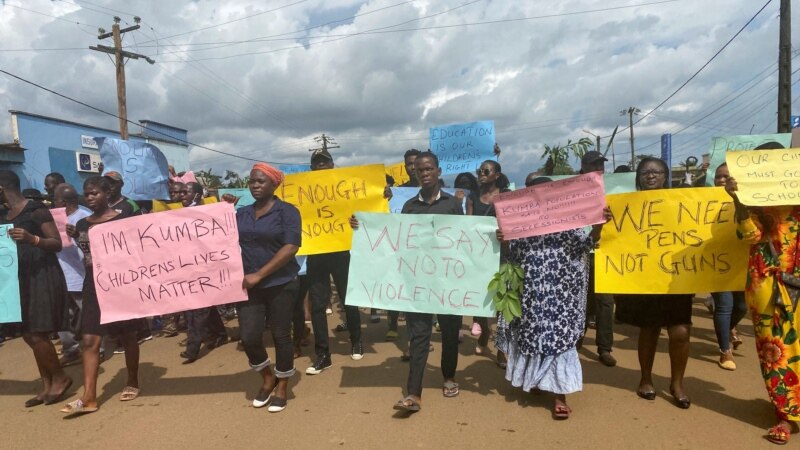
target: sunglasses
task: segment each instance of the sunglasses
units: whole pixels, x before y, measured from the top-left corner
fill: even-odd
[[[479,177],[481,175],[487,176],[492,175],[490,174],[495,173],[490,169],[479,169],[475,171]]]

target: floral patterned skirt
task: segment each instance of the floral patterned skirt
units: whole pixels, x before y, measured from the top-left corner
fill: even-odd
[[[778,418],[783,420],[800,421],[800,340],[798,340],[798,316],[773,303],[772,299],[773,285],[773,277],[769,275],[753,283],[749,280],[746,299],[753,320],[756,338],[756,345],[762,373],[770,399],[775,407]]]

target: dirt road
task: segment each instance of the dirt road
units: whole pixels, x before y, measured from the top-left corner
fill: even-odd
[[[584,391],[567,397],[574,412],[570,420],[557,422],[551,418],[552,395],[533,395],[510,387],[492,358],[474,355],[474,338],[468,335],[461,347],[457,378],[461,385],[461,395],[447,400],[441,395],[440,346],[438,333],[425,380],[422,411],[409,417],[395,413],[391,407],[401,396],[408,370],[395,343],[384,342],[386,322],[364,325],[365,358],[352,362],[345,334],[332,334],[333,368],[313,377],[302,373],[310,363],[311,346],[296,363],[299,373],[292,379],[288,409],[276,415],[250,405],[259,385],[259,377],[249,369],[245,356],[233,343],[211,351],[192,365],[181,365],[179,338],[157,338],[142,345],[140,377],[143,395],[132,402],[122,403],[116,399],[124,384],[124,358],[119,354],[103,363],[98,384],[100,411],[74,419],[64,420],[57,404],[26,409],[22,403],[37,392],[36,368],[32,355],[20,338],[0,344],[0,435],[5,449],[58,448],[328,448],[650,448],[743,449],[774,448],[762,436],[774,417],[759,373],[749,318],[739,328],[745,343],[736,354],[737,372],[724,371],[716,366],[717,351],[711,317],[702,305],[696,302],[686,386],[694,404],[686,411],[672,405],[668,391],[669,365],[664,332],[655,364],[656,402],[639,399],[634,392],[638,379],[635,328],[615,325],[617,367],[607,368],[595,360],[594,331],[590,329],[581,352],[584,375]],[[69,400],[82,392],[81,365],[66,369],[75,381]],[[237,334],[236,321],[228,324],[230,334]],[[328,318],[331,329],[338,322],[335,317]]]

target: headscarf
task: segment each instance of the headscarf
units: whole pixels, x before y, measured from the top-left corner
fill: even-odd
[[[252,170],[256,170],[263,173],[272,181],[273,187],[277,188],[283,181],[284,175],[281,171],[274,167],[270,165],[265,163],[260,162],[253,165]]]

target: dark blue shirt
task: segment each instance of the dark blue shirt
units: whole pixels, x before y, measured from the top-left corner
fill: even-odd
[[[256,219],[254,205],[245,206],[236,211],[240,246],[242,251],[243,265],[245,274],[255,273],[268,263],[283,246],[288,244],[301,246],[301,220],[299,212],[296,207],[275,197],[275,202],[270,210],[264,215]],[[266,288],[287,283],[295,279],[299,270],[299,266],[294,257],[289,262],[261,281],[255,288]]]

